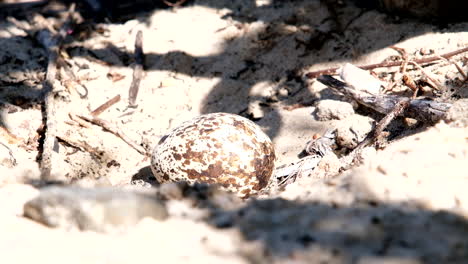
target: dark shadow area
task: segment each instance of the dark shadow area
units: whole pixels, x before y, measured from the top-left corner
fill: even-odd
[[[344,192],[344,180],[338,186],[330,187],[332,194],[339,196],[348,195],[352,201],[349,206],[332,202],[308,201],[292,201],[279,198],[258,200],[252,199],[242,203],[204,185],[186,186],[182,184],[184,197],[190,199],[190,204],[210,211],[207,222],[216,228],[224,230],[234,229],[240,231],[242,238],[252,243],[241,242],[238,253],[251,263],[405,263],[431,264],[448,263],[465,263],[468,258],[468,222],[466,218],[449,211],[432,211],[418,202],[384,203],[366,197],[371,197],[370,190],[359,194],[349,190]],[[311,188],[327,185],[327,181],[314,184]]]
[[[373,205],[354,207],[336,207],[327,204],[313,203],[299,203],[280,199],[254,201],[232,214],[232,220],[223,219],[217,223],[220,227],[233,227],[239,229],[246,240],[251,241],[261,241],[264,252],[250,252],[252,260],[263,255],[267,261],[285,260],[295,260],[299,263],[322,263],[326,261],[333,263],[363,263],[366,258],[371,263],[392,259],[398,263],[429,263],[464,263],[468,258],[468,241],[466,237],[468,233],[468,224],[467,220],[457,215],[447,212],[434,212],[423,210],[408,209],[400,205]]]
[[[156,178],[153,174],[150,166],[146,166],[146,167],[141,168],[137,173],[132,176],[131,181],[132,182],[137,181],[141,181],[150,185],[150,186],[157,187],[160,185]]]

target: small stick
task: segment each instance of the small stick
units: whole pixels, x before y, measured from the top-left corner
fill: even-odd
[[[427,78],[433,82],[435,86],[434,87],[439,91],[440,91],[444,90],[444,86],[437,80],[434,78],[421,67],[417,62],[413,61],[409,61],[408,63],[412,64],[422,72]]]
[[[136,101],[142,76],[143,70],[144,59],[144,55],[142,47],[143,38],[143,34],[141,30],[139,30],[136,35],[134,57],[135,55],[135,62],[133,74],[133,78],[129,89],[129,103],[128,107],[131,108],[136,108],[137,106]]]
[[[69,117],[72,121],[73,121],[77,123],[81,126],[86,128],[90,128],[92,126],[89,123],[75,115],[76,114],[70,113],[69,114],[68,113]]]
[[[405,73],[406,72],[406,68],[409,60],[409,58],[408,54],[405,49],[399,47],[393,46],[391,46],[389,47],[395,50],[400,53],[403,59],[402,65],[400,67],[400,71],[401,73]]]
[[[377,68],[390,67],[400,66],[406,61],[399,61],[395,62],[385,62],[360,66],[357,67],[365,70],[369,70]],[[304,75],[308,78],[316,78],[322,75],[336,75],[337,71],[340,67],[333,67],[335,68],[330,68],[322,70],[309,72]],[[468,47],[466,47],[461,49],[446,53],[440,56],[444,58],[449,58],[454,56],[468,51]],[[421,64],[429,63],[435,61],[440,60],[439,56],[433,56],[431,57],[423,58],[414,60],[414,62]]]
[[[88,143],[74,140],[64,135],[57,135],[57,138],[62,141],[63,141],[73,147],[82,150],[80,151],[85,151],[91,154],[98,159],[103,156],[104,152],[96,149],[89,145]]]
[[[163,0],[163,2],[167,5],[171,7],[178,7],[187,1],[188,0],[180,0],[174,3],[172,3],[166,0]]]
[[[413,94],[412,99],[415,99],[419,90],[419,88],[414,81],[409,75],[405,73],[402,77],[403,83],[413,91]]]
[[[403,59],[403,63],[400,67],[400,73],[402,73],[402,82],[413,91],[413,94],[412,99],[416,98],[419,88],[414,81],[406,72],[408,63],[409,63],[409,56],[405,49],[399,47],[393,46],[389,47],[395,50],[400,53]]]
[[[453,61],[448,58],[446,58],[439,56],[442,60],[443,59],[452,64],[456,67],[459,72],[463,77],[464,82],[466,82],[468,80],[468,76],[467,75],[463,70],[457,63]]]
[[[398,101],[393,109],[381,120],[377,124],[374,130],[373,130],[358,144],[354,150],[345,157],[340,160],[342,163],[342,169],[346,170],[350,168],[350,166],[356,163],[358,159],[363,148],[372,144],[376,141],[378,137],[382,134],[384,130],[389,124],[393,120],[398,116],[402,115],[402,113],[409,107],[411,99],[402,97],[400,101]]]
[[[141,154],[144,155],[148,155],[148,153],[140,146],[136,143],[134,142],[119,129],[119,128],[103,119],[96,117],[81,115],[76,115],[79,117],[89,122],[102,127],[104,129],[111,133],[120,138],[131,147]]]
[[[2,157],[3,161],[2,160],[2,165],[9,167],[15,167],[17,165],[17,161],[13,154],[13,151],[9,148],[10,147],[2,142],[0,142],[0,143],[9,153],[9,163],[11,164],[7,165],[4,161],[4,159],[7,157]]]
[[[96,117],[109,108],[116,103],[120,101],[121,97],[120,95],[116,95],[116,96],[110,99],[97,108],[91,112],[91,115],[94,117]]]

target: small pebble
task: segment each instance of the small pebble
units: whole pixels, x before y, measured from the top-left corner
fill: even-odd
[[[354,110],[351,104],[346,102],[333,100],[320,100],[316,105],[316,109],[314,112],[315,117],[320,121],[339,120],[345,119],[345,118],[354,114]]]

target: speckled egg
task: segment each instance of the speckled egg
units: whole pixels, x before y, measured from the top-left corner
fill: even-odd
[[[182,181],[213,184],[217,184],[228,190],[236,193],[243,198],[256,194],[267,186],[269,182],[274,169],[275,154],[273,144],[267,135],[262,131],[258,125],[247,119],[237,115],[224,113],[205,114],[183,123],[161,139],[152,154],[151,168],[159,183]]]

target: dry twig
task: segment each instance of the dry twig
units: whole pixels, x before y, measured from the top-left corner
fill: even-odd
[[[86,128],[90,128],[92,126],[89,123],[75,115],[76,114],[70,113],[69,114],[68,113],[69,117],[72,121],[73,121],[77,123],[81,126]]]
[[[123,133],[119,128],[103,119],[97,117],[81,115],[76,115],[79,117],[87,121],[99,126],[120,138],[131,147],[141,154],[144,155],[149,155],[144,148],[140,146]]]
[[[48,55],[48,63],[46,77],[44,83],[45,98],[44,102],[45,126],[44,139],[41,158],[41,178],[44,180],[50,180],[52,167],[52,157],[57,140],[55,135],[57,132],[57,123],[54,117],[56,112],[55,99],[57,88],[54,84],[56,80],[57,70],[57,61],[59,58],[59,53],[61,44],[71,26],[73,13],[75,8],[74,3],[70,7],[65,21],[57,34],[53,35],[52,32],[46,29],[41,30],[36,34],[36,38],[47,51]]]
[[[91,115],[94,117],[96,117],[109,108],[116,103],[120,101],[121,98],[120,95],[116,95],[116,96],[110,99],[97,108],[91,112]]]
[[[166,0],[163,0],[163,2],[167,5],[171,7],[178,7],[180,6],[188,0],[180,0],[174,3],[172,3]]]
[[[104,152],[96,149],[89,145],[87,142],[74,140],[64,135],[57,135],[57,138],[62,141],[66,143],[75,148],[77,148],[81,150],[81,151],[85,151],[89,153],[94,156],[94,157],[99,159],[99,158],[103,156]]]
[[[468,81],[468,77],[467,75],[459,65],[455,62],[448,58],[447,58],[440,56],[439,57],[444,60],[445,60],[451,64],[453,64],[457,69],[462,76],[464,81],[464,82]]]
[[[403,83],[413,91],[413,95],[412,98],[415,99],[419,90],[419,88],[414,81],[407,73],[403,74],[402,79]]]
[[[429,57],[413,60],[415,62],[419,64],[431,63],[435,61],[440,60],[440,56],[444,58],[449,58],[454,56],[468,51],[468,47],[467,47],[451,52],[443,54],[439,56],[435,56]],[[369,70],[377,68],[390,67],[401,66],[404,61],[398,61],[394,62],[385,62],[360,66],[357,67],[365,70]],[[316,78],[322,75],[336,75],[339,67],[335,67],[317,71],[309,72],[304,75],[308,78]]]
[[[379,121],[374,129],[367,135],[365,139],[358,144],[354,150],[345,157],[339,160],[342,162],[342,170],[349,169],[352,165],[356,163],[360,157],[360,152],[361,154],[362,149],[374,143],[391,121],[395,119],[398,116],[402,115],[406,109],[410,106],[410,99],[402,97],[401,100],[396,103],[394,107],[383,119]]]
[[[413,61],[408,61],[421,71],[427,78],[433,82],[435,86],[434,86],[438,91],[442,91],[444,90],[444,86],[437,80],[434,78],[420,66],[417,62]]]
[[[402,75],[401,79],[402,79],[403,84],[410,88],[413,92],[413,94],[412,99],[416,98],[419,88],[409,74],[406,73],[406,68],[409,62],[410,61],[409,56],[405,49],[399,47],[393,46],[389,47],[395,50],[400,53],[403,59],[403,63],[400,67],[400,72]],[[397,80],[392,80],[395,81]]]
[[[409,60],[409,58],[408,54],[405,49],[399,47],[393,46],[391,46],[389,47],[395,50],[401,54],[403,61],[401,65],[400,66],[400,71],[401,73],[405,73],[406,72],[406,68]]]
[[[137,33],[135,43],[135,49],[134,53],[135,57],[135,62],[133,74],[133,78],[129,89],[129,103],[128,107],[131,108],[136,108],[137,106],[136,101],[142,76],[143,70],[144,59],[144,55],[142,47],[143,38],[143,34],[141,30],[140,29]]]

